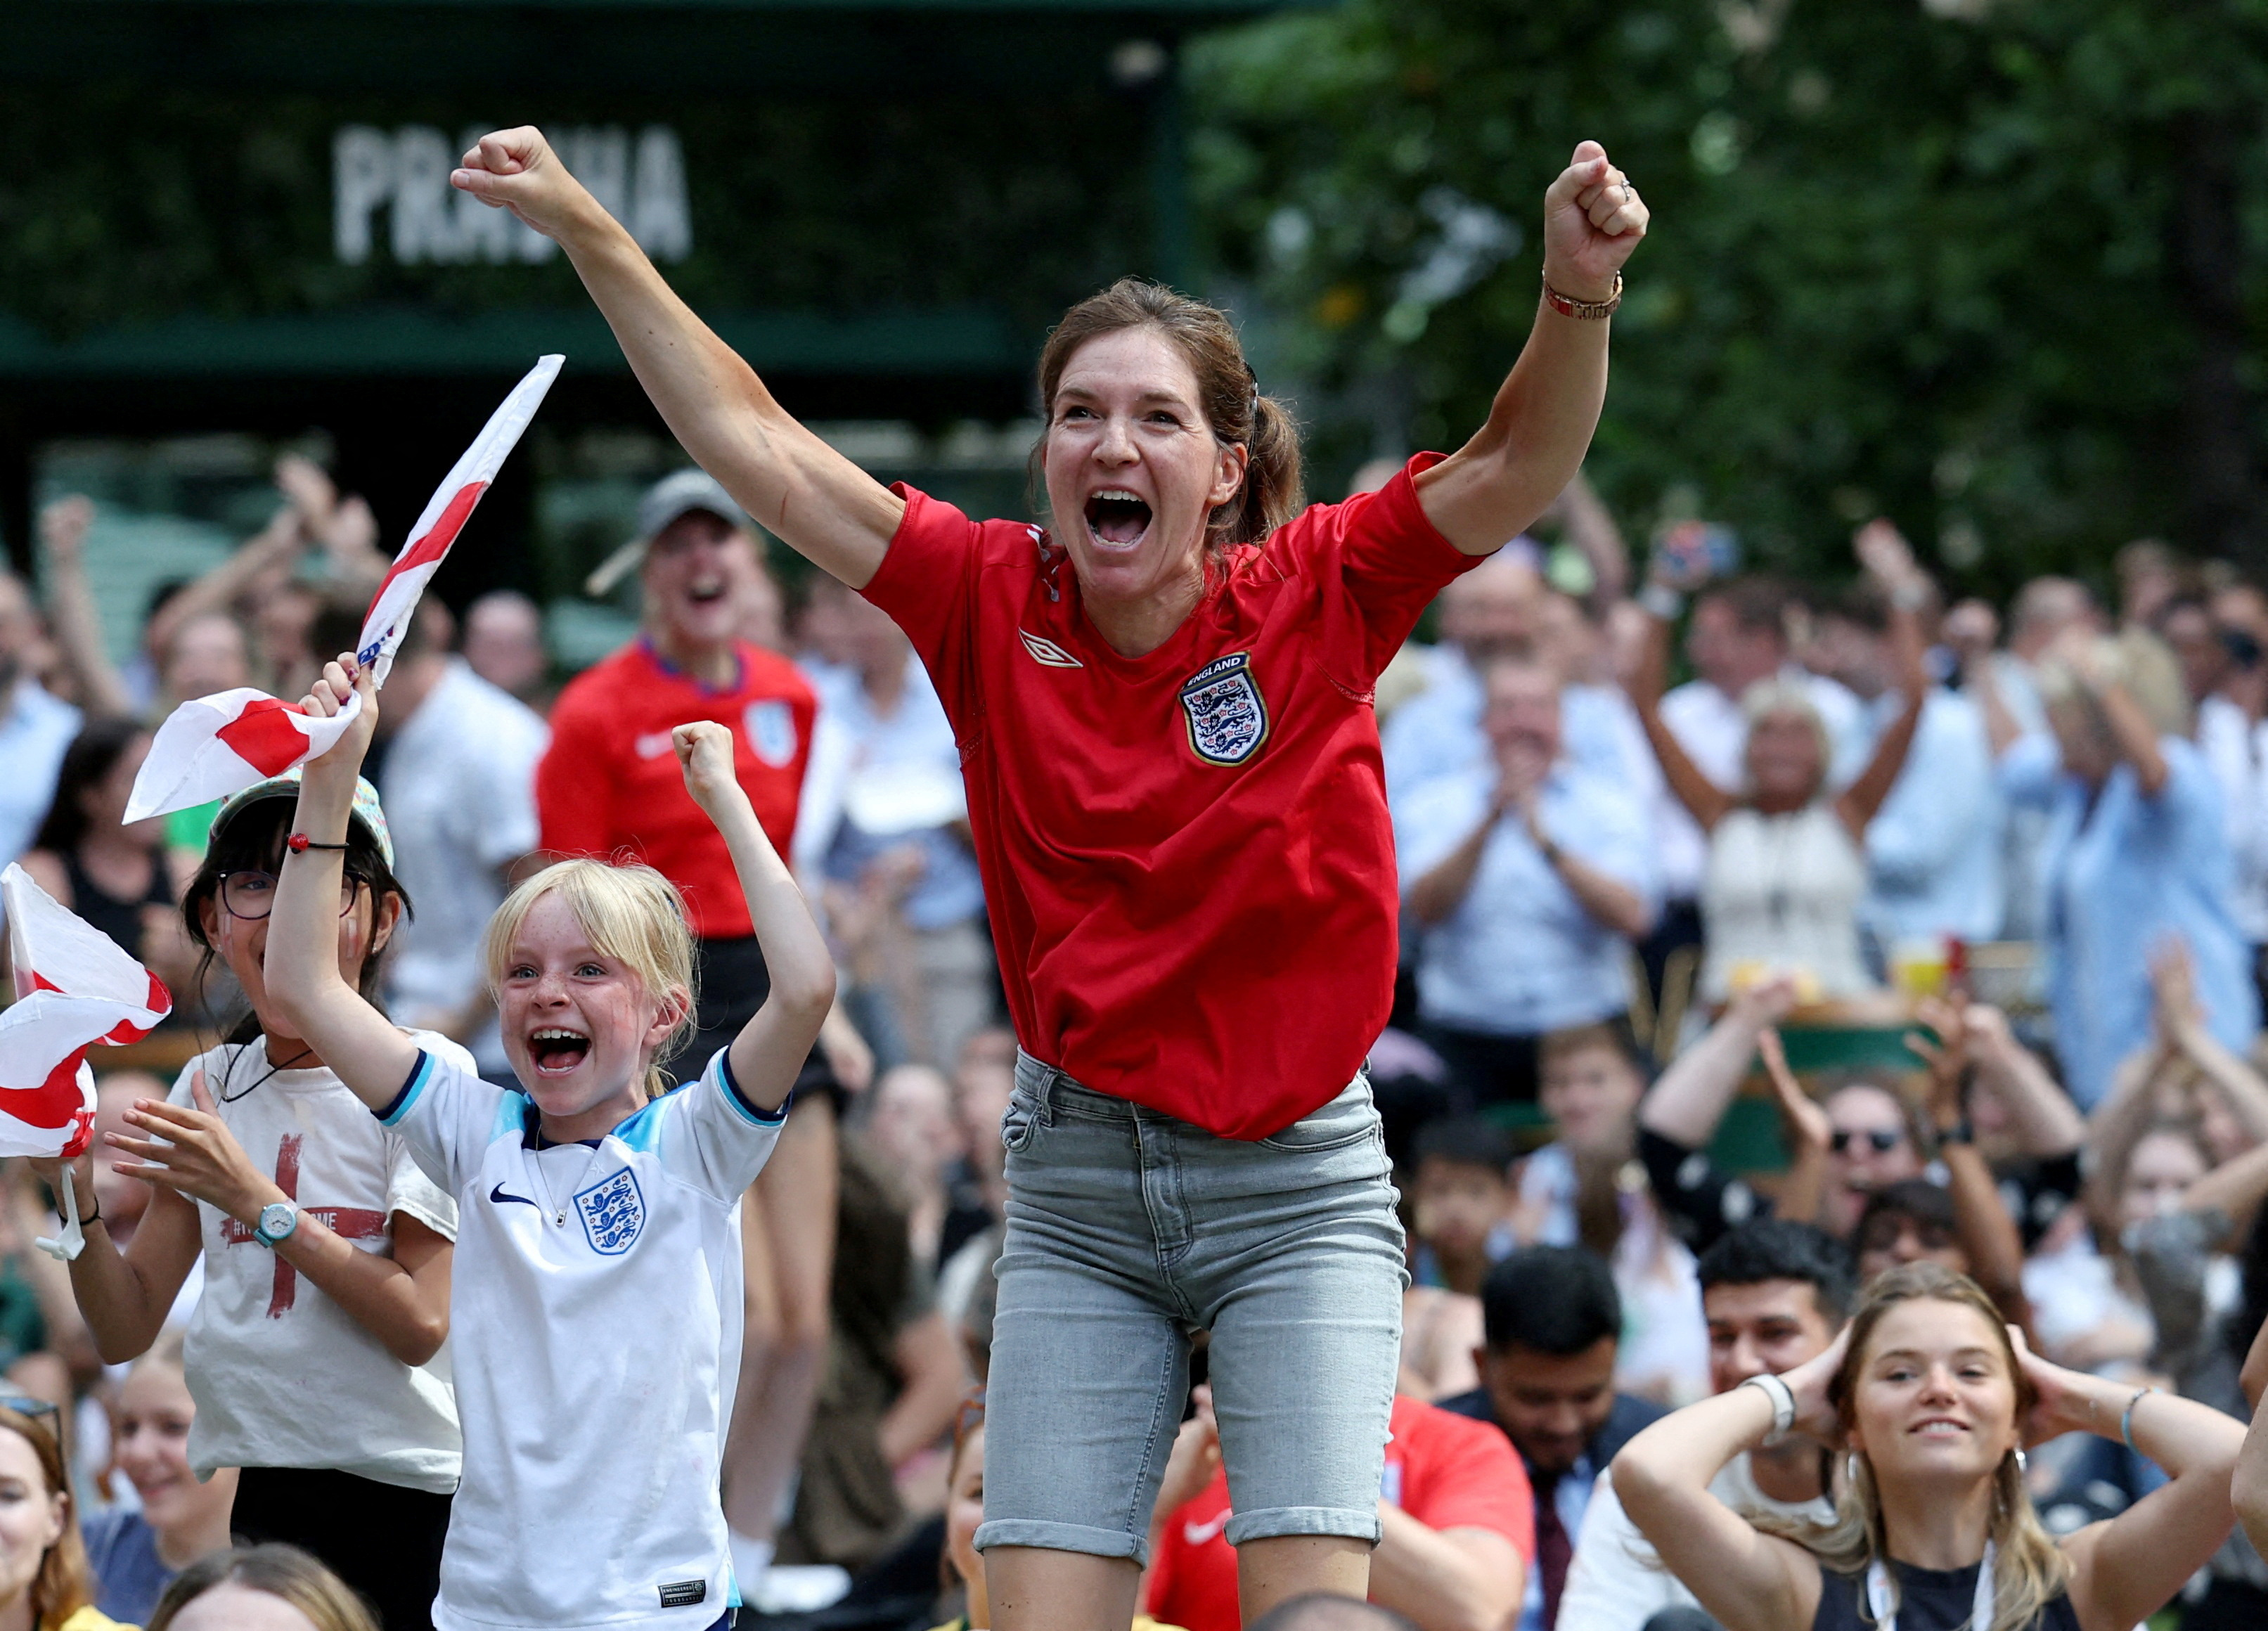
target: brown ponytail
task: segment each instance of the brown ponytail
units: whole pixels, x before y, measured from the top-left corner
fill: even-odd
[[[1304,501],[1298,425],[1285,406],[1261,394],[1231,321],[1223,312],[1157,283],[1127,276],[1071,308],[1049,334],[1039,363],[1040,395],[1050,424],[1056,392],[1071,356],[1089,340],[1127,328],[1151,327],[1176,345],[1196,376],[1201,408],[1219,442],[1246,446],[1248,464],[1239,490],[1207,518],[1207,547],[1215,554],[1236,544],[1256,543],[1301,511]],[[1030,469],[1037,489],[1047,441],[1044,432],[1031,458]]]

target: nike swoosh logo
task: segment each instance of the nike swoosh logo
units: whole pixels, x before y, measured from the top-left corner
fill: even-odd
[[[1184,1523],[1184,1536],[1186,1543],[1192,1546],[1201,1546],[1208,1543],[1222,1532],[1231,1513],[1225,1511],[1210,1523]]]
[[[492,1189],[490,1199],[496,1203],[515,1202],[541,1209],[532,1198],[508,1194],[499,1182]]]
[[[1061,668],[1083,668],[1083,663],[1053,642],[1019,628],[1020,636],[1029,655],[1042,665]]]

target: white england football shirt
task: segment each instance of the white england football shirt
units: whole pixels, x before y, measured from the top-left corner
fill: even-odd
[[[721,1456],[739,1368],[743,1313],[740,1199],[769,1157],[785,1111],[764,1116],[740,1096],[722,1049],[697,1080],[656,1100],[591,1143],[541,1144],[534,1102],[427,1053],[381,1119],[460,1206],[451,1336],[465,1447],[464,1474],[453,1510],[433,1620],[440,1631],[546,1627],[555,1631],[678,1631],[710,1626],[737,1601],[718,1492]]]

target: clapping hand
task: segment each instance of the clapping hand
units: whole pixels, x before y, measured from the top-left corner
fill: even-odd
[[[1768,1081],[1793,1142],[1826,1150],[1832,1137],[1831,1125],[1822,1107],[1803,1088],[1787,1064],[1782,1040],[1777,1028],[1769,1027],[1759,1032],[1757,1046]]]
[[[1545,276],[1555,290],[1578,300],[1596,301],[1610,298],[1616,276],[1649,227],[1650,213],[1623,172],[1612,165],[1600,143],[1586,140],[1577,145],[1569,165],[1548,189],[1545,203]]]

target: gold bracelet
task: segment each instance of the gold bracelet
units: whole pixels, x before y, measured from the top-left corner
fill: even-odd
[[[1609,298],[1601,301],[1584,301],[1576,299],[1555,289],[1549,282],[1548,271],[1543,275],[1543,295],[1545,304],[1557,314],[1580,320],[1602,320],[1611,316],[1622,302],[1624,289],[1623,276],[1618,270],[1615,275],[1613,289]]]

